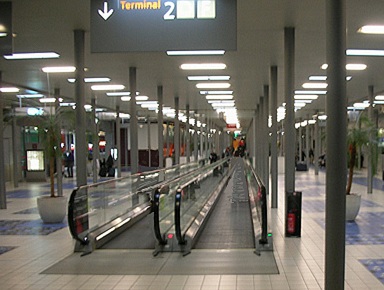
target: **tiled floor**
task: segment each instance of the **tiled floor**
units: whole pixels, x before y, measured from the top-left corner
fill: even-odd
[[[316,177],[312,169],[310,172],[296,172],[296,190],[302,191],[303,203],[301,238],[284,238],[284,176],[279,174],[279,208],[271,210],[275,255],[280,274],[274,275],[144,275],[72,275],[39,274],[52,265],[70,255],[73,251],[74,243],[71,238],[66,223],[46,226],[41,223],[36,208],[36,196],[48,193],[47,183],[21,184],[16,190],[7,183],[7,210],[0,210],[0,289],[7,289],[296,289],[324,289],[324,241],[325,175],[323,171]],[[360,213],[354,223],[347,223],[346,270],[346,278],[345,289],[384,289],[384,182],[378,179],[375,181],[373,194],[366,194],[364,172],[358,175],[352,191],[361,192],[363,201]],[[64,193],[68,197],[73,180],[65,180]]]

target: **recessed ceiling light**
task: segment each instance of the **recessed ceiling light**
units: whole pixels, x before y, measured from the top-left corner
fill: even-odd
[[[320,75],[318,76],[309,76],[309,80],[316,81],[323,81],[327,80],[327,76]]]
[[[110,82],[111,80],[110,78],[104,77],[92,77],[90,78],[84,78],[84,82],[87,83],[104,82]],[[75,83],[76,79],[74,78],[68,78],[68,82],[73,83]]]
[[[2,87],[1,89],[0,87],[0,92],[5,93],[12,93],[19,92],[19,89],[15,87]]]
[[[54,97],[50,98],[41,98],[38,100],[42,103],[52,103],[56,102],[56,98],[52,98]]]
[[[365,70],[367,67],[367,65],[363,64],[347,64],[346,67],[347,70]]]
[[[384,26],[382,25],[367,25],[363,26],[357,30],[358,33],[373,34],[384,34]]]
[[[323,95],[327,93],[327,91],[323,90],[297,90],[293,93],[295,93],[295,95],[307,95],[305,94],[312,95]]]
[[[318,99],[318,95],[295,95],[294,98],[296,100],[314,100]]]
[[[215,95],[220,94],[225,95],[229,94],[232,95],[233,93],[233,91],[200,91],[200,94],[205,95]]]
[[[363,64],[347,64],[346,67],[347,70],[365,70],[367,67],[367,65]],[[328,64],[323,64],[321,67],[321,69],[325,69],[324,70],[328,68]]]
[[[205,99],[206,98],[208,100],[228,100],[233,99],[233,95],[206,95]]]
[[[8,60],[12,60],[31,59],[44,59],[59,58],[60,56],[60,55],[54,52],[40,52],[38,53],[14,53],[11,55],[4,55],[4,58]]]
[[[327,88],[328,84],[326,83],[322,83],[316,82],[318,83],[305,83],[301,86],[304,88],[309,89],[323,89]]]
[[[359,49],[347,49],[346,54],[348,56],[384,56],[384,50],[377,50]]]
[[[126,91],[124,92],[107,92],[106,95],[109,96],[113,97],[126,96],[130,96],[131,93]],[[139,95],[139,92],[136,92],[136,95]]]
[[[43,67],[42,70],[43,72],[48,73],[58,73],[73,72],[77,69],[76,68],[72,66],[65,66],[61,67]]]
[[[199,83],[195,85],[197,86],[196,87],[200,89],[218,89],[223,88],[221,89],[228,88],[231,86],[229,83]]]
[[[97,91],[104,90],[122,90],[126,87],[123,85],[93,85],[92,87],[91,85],[91,90]]]
[[[229,80],[230,78],[230,76],[188,76],[187,79],[191,81],[222,81]]]
[[[195,51],[166,51],[167,55],[172,56],[191,55],[221,55],[225,54],[225,50],[199,50]]]
[[[183,70],[221,70],[226,68],[226,65],[222,63],[191,63],[187,64],[183,64],[179,67]]]

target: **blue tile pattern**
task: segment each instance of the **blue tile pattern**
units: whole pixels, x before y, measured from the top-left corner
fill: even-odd
[[[323,200],[305,200],[304,196],[303,198],[303,211],[310,212],[325,212],[325,201]],[[374,202],[367,200],[362,199],[361,202],[361,206],[362,208],[367,207],[380,207],[380,205]]]
[[[42,192],[41,190],[23,189],[21,189],[19,190],[8,191],[7,194],[7,198],[31,198],[40,196],[45,195],[49,195],[49,193],[48,191]]]
[[[384,218],[384,212],[368,213],[360,213],[354,222],[346,222],[346,245],[379,245],[384,244],[384,226],[382,222]],[[318,219],[317,222],[325,229],[325,219]]]
[[[0,255],[12,250],[16,248],[17,247],[5,246],[0,246]]]
[[[40,220],[0,220],[0,235],[47,235],[54,232],[67,226],[67,223],[45,224]]]
[[[361,259],[363,260],[358,260],[379,280],[380,280],[381,283],[384,284],[384,259]]]

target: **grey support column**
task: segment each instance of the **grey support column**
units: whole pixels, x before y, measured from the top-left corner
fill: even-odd
[[[63,181],[62,160],[62,156],[60,155],[61,156],[56,156],[56,169],[57,175],[56,173],[57,187],[57,195],[59,196],[63,196]],[[60,94],[60,90],[58,88],[54,88],[54,96],[56,99],[56,103],[55,113],[57,117],[57,122],[59,126],[59,132],[61,136],[62,120],[62,119],[60,115],[60,109],[61,109],[59,101]],[[61,137],[57,142],[58,149],[59,147],[60,149],[61,141]]]
[[[93,95],[91,100],[92,110],[92,120],[91,124],[94,125],[92,129],[94,138],[93,139],[93,155],[92,166],[93,170],[92,173],[93,179],[93,183],[96,183],[98,179],[98,171],[97,169],[99,165],[98,163],[99,161],[99,142],[98,129],[98,125],[96,121],[96,99],[94,95]]]
[[[314,131],[314,138],[315,142],[314,155],[315,175],[318,175],[319,173],[319,164],[318,160],[320,155],[320,150],[319,125],[319,119],[317,114],[316,121]]]
[[[194,116],[194,147],[194,161],[197,162],[198,160],[198,133],[197,118],[197,113],[195,113]]]
[[[163,154],[164,140],[163,131],[164,133],[163,120],[163,87],[158,85],[157,90],[157,95],[159,107],[158,108],[158,136],[159,164],[159,168],[163,168],[164,166],[164,158]]]
[[[117,177],[121,177],[121,124],[120,111],[120,107],[118,106],[116,106],[116,110],[117,116],[115,121],[116,135],[116,141],[117,157],[117,161],[116,159],[117,165]]]
[[[203,116],[205,115],[202,115],[200,119],[200,124],[201,122],[200,129],[200,156],[203,160],[205,157],[204,152],[203,148],[204,150],[204,135],[203,137],[204,133],[203,122]]]
[[[85,64],[85,34],[84,30],[74,30],[74,49],[75,55],[76,77],[75,90],[76,110],[76,129],[75,142],[76,146],[75,150],[76,164],[76,182],[78,187],[87,184],[87,166],[86,168],[87,157],[86,125],[85,98],[84,72]]]
[[[252,143],[253,151],[253,166],[255,170],[256,168],[256,164],[257,148],[257,144],[256,146],[257,140],[257,109],[255,109],[253,116],[253,145]]]
[[[186,124],[186,130],[185,128],[186,134],[186,159],[188,164],[190,161],[190,153],[191,155],[190,148],[190,131],[189,133],[190,125],[189,123],[190,119],[190,107],[188,103],[186,106],[186,119],[187,117]]]
[[[175,115],[174,138],[174,148],[175,164],[180,164],[180,130],[179,111],[179,97],[176,96],[174,99],[175,105]]]
[[[6,191],[5,182],[6,184],[5,176],[4,155],[4,121],[3,123],[4,116],[3,112],[4,106],[4,102],[2,94],[2,92],[0,92],[0,121],[1,119],[0,126],[0,209],[5,209],[7,208],[6,195]],[[0,86],[2,83],[2,73],[0,70]]]
[[[150,118],[151,117],[147,116],[147,136],[148,152],[148,166],[151,167],[151,125]]]
[[[139,171],[138,150],[138,122],[136,110],[136,103],[135,98],[137,89],[136,86],[136,67],[129,67],[129,77],[131,97],[130,106],[130,146],[131,168],[131,174],[135,174]]]
[[[264,166],[265,184],[267,194],[269,194],[269,163],[269,140],[270,140],[268,123],[269,115],[269,87],[268,85],[264,85],[263,90],[264,99],[263,118],[263,124],[264,132],[263,136],[264,148],[263,158],[264,162]]]
[[[309,115],[307,115],[307,123],[305,128],[306,128],[305,140],[306,144],[305,146],[306,162],[307,167],[309,170],[310,159],[309,155],[310,139],[310,134]]]
[[[284,143],[285,151],[285,192],[294,192],[295,190],[295,136],[294,95],[294,83],[295,71],[294,67],[295,61],[295,29],[292,27],[286,27],[284,30],[284,81],[285,79],[284,89],[286,108],[286,112],[284,132],[285,139]]]
[[[166,123],[166,149],[167,149],[166,153],[166,157],[168,157],[171,155],[169,154],[170,148],[170,142],[169,138],[170,140],[169,131],[169,127],[170,125],[168,120]]]
[[[270,69],[270,109],[272,118],[271,137],[271,192],[272,190],[271,197],[271,208],[278,208],[278,168],[277,133],[278,128],[277,123],[277,78],[278,80],[277,73],[278,73],[277,66],[272,66]]]
[[[301,122],[302,124],[302,120],[300,117],[299,121],[300,125],[298,129],[298,134],[297,139],[299,146],[299,151],[298,153],[300,163],[303,159],[303,149],[302,142],[303,144],[302,135],[302,129]]]
[[[346,85],[346,71],[345,67],[346,63],[346,0],[326,0],[326,60],[328,65],[327,74],[328,90],[326,104],[327,119],[326,132],[327,139],[326,142],[327,165],[326,183],[326,209],[325,232],[325,290],[344,289],[345,269],[345,218],[346,188],[347,156],[346,151],[347,145],[346,141],[347,121],[346,106],[347,108]]]
[[[367,180],[368,184],[367,185],[367,193],[371,194],[372,193],[373,183],[373,177],[376,172],[373,172],[373,167],[377,166],[373,166],[374,160],[374,158],[377,158],[375,152],[374,148],[378,145],[374,142],[373,141],[375,137],[374,131],[371,130],[369,133],[369,139],[370,141],[368,145],[368,156],[367,171],[368,169]],[[369,104],[370,104],[368,108],[368,117],[371,123],[375,125],[373,113],[374,93],[374,87],[369,85],[368,90],[368,94]],[[376,129],[376,125],[375,128],[373,129]]]
[[[13,109],[12,128],[12,144],[13,148],[12,152],[13,166],[13,184],[16,189],[19,185],[19,174],[20,172],[18,156],[19,154],[19,149],[16,148],[22,148],[19,143],[20,135],[20,130],[18,130],[19,127],[17,126],[16,117],[16,111],[14,107]],[[59,161],[58,166],[60,165],[60,169],[57,174],[59,180],[59,171],[61,172],[61,156]],[[60,177],[62,177],[61,173]]]

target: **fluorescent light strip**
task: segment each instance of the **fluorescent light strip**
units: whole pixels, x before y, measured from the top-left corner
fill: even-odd
[[[233,99],[233,95],[207,95],[205,96],[206,100],[229,100]]]
[[[377,50],[359,49],[347,49],[346,51],[346,55],[349,56],[384,56],[384,50]]]
[[[205,95],[232,95],[233,93],[233,91],[200,91],[200,94]]]
[[[56,98],[52,98],[54,97],[50,98],[41,98],[38,100],[42,103],[52,103],[56,102]]]
[[[230,78],[230,76],[188,76],[187,79],[191,81],[222,81],[229,80]]]
[[[327,76],[309,76],[309,80],[314,81],[323,81],[327,80]],[[347,76],[346,79],[348,81],[350,81],[352,78],[352,76]]]
[[[226,68],[226,65],[222,63],[198,63],[192,64],[194,63],[190,63],[188,64],[183,64],[179,67],[183,70],[222,70]]]
[[[112,97],[126,96],[130,96],[131,93],[126,91],[124,92],[107,92],[106,95],[111,97],[114,96]],[[139,92],[136,92],[136,96],[140,95],[139,94]]]
[[[198,83],[197,85],[196,83],[196,88],[201,89],[222,89],[229,88],[231,85],[228,83]]]
[[[125,86],[123,85],[93,85],[92,87],[91,85],[91,90],[95,91],[108,90],[121,90],[125,89]]]
[[[194,55],[223,55],[225,54],[225,50],[197,50],[195,51],[166,51],[167,55],[172,56],[177,56]]]
[[[4,32],[0,32],[0,37],[6,37],[8,34]]]
[[[294,95],[294,99],[297,100],[314,100],[318,99],[318,95]]]
[[[384,95],[377,95],[375,98],[375,100],[382,101],[384,101]]]
[[[365,25],[357,30],[358,33],[373,34],[384,34],[384,26],[380,25]]]
[[[326,83],[304,83],[302,86],[303,88],[308,89],[323,89],[327,88],[328,84]]]
[[[58,73],[73,72],[77,69],[76,68],[72,66],[65,66],[61,67],[43,67],[42,70],[43,72],[48,73]]]
[[[5,93],[13,93],[17,92],[16,93],[20,91],[18,88],[14,87],[2,87],[1,89],[0,87],[0,92]]]
[[[92,77],[90,78],[84,78],[84,82],[87,83],[104,82],[110,82],[111,80],[110,78],[106,77]],[[73,83],[77,82],[76,81],[76,79],[74,78],[67,78],[68,82]]]
[[[41,52],[39,53],[14,53],[11,55],[4,55],[4,58],[8,60],[13,60],[32,59],[44,59],[59,58],[60,56],[60,55],[54,52]]]
[[[293,93],[295,93],[295,95],[324,95],[328,92],[324,90],[297,90]]]
[[[346,70],[365,70],[367,67],[367,65],[363,64],[347,64],[346,66]],[[328,68],[328,64],[323,64],[321,67],[321,69],[326,70]]]
[[[323,81],[327,80],[327,76],[320,75],[318,76],[309,76],[309,80],[314,81]]]

